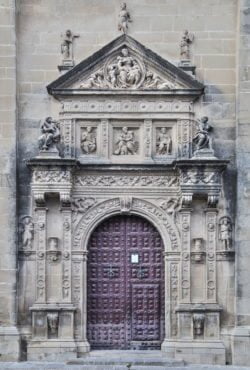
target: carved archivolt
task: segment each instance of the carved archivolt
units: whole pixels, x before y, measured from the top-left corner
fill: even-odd
[[[153,204],[142,199],[134,198],[129,201],[129,207],[126,207],[126,211],[132,214],[136,214],[146,218],[158,229],[163,239],[166,250],[173,251],[179,251],[180,242],[178,232],[170,217],[161,209]],[[73,250],[87,250],[87,245],[88,239],[91,233],[96,226],[107,217],[124,212],[124,200],[119,198],[114,198],[98,204],[87,211],[82,217],[76,227],[74,235]]]

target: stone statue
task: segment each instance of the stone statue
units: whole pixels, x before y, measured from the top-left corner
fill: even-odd
[[[130,13],[128,12],[126,3],[122,3],[121,5],[121,9],[119,15],[119,17],[118,30],[126,34],[128,29],[128,23],[132,21],[130,17]]]
[[[81,147],[82,151],[86,154],[88,154],[92,153],[96,151],[96,137],[95,133],[91,132],[93,131],[93,128],[91,126],[87,126],[85,131],[82,132],[81,139]]]
[[[180,56],[182,61],[189,61],[190,59],[190,46],[194,39],[194,35],[191,33],[188,32],[190,31],[185,30],[182,36],[181,42],[180,45]]]
[[[177,88],[175,83],[165,81],[160,77],[154,73],[150,71],[147,71],[145,78],[145,80],[142,87],[145,89],[150,89],[169,90]]]
[[[211,130],[211,126],[208,123],[208,117],[204,116],[198,122],[199,126],[198,131],[197,133],[193,139],[193,141],[196,147],[197,152],[198,151],[202,149],[207,149],[212,150],[212,146],[211,139],[209,136],[209,131]]]
[[[219,232],[219,238],[221,241],[223,245],[223,249],[226,250],[230,250],[232,247],[232,225],[231,221],[229,217],[226,216],[221,218],[219,223],[220,227]]]
[[[63,39],[61,45],[61,53],[64,61],[65,60],[73,60],[73,44],[74,38],[80,37],[78,36],[80,35],[73,34],[71,30],[67,30],[62,36]]]
[[[42,122],[41,129],[42,135],[39,137],[38,142],[40,151],[56,151],[57,153],[56,144],[60,142],[60,124],[58,121],[54,121],[51,117],[47,117],[43,123]]]
[[[167,154],[171,154],[171,150],[172,142],[171,138],[167,132],[167,129],[164,127],[160,129],[160,133],[158,135],[158,140],[157,145],[158,149],[157,150],[157,154],[162,155]]]
[[[136,143],[134,139],[134,132],[129,130],[128,129],[127,127],[123,127],[122,130],[121,134],[120,134],[116,143],[117,145],[117,149],[116,149],[114,154],[117,155],[127,155],[132,154],[132,155],[136,153]]]
[[[31,250],[32,248],[32,244],[34,236],[34,225],[30,216],[26,216],[22,218],[22,222],[20,223],[21,233],[21,240],[22,248],[27,250]]]

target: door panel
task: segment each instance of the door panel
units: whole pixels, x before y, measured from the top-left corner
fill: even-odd
[[[124,216],[116,216],[106,220],[95,229],[89,241],[87,310],[88,318],[88,340],[93,348],[125,349],[137,346],[144,348],[159,346],[164,337],[164,273],[162,253],[163,249],[162,240],[157,230],[147,221],[139,217],[122,215]]]

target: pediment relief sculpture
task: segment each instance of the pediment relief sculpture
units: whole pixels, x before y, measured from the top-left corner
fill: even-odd
[[[138,89],[136,88],[145,89],[151,89],[168,90],[177,89],[178,85],[173,81],[166,81],[156,73],[146,68],[145,63],[137,57],[131,55],[128,48],[123,48],[120,54],[114,58],[109,59],[104,67],[91,74],[89,78],[84,82],[80,84],[80,89]]]
[[[59,95],[72,92],[82,95],[82,91],[95,90],[142,90],[140,91],[155,90],[169,91],[176,90],[185,90],[192,91],[194,95],[198,96],[203,93],[204,86],[177,66],[164,59],[131,37],[126,34],[128,18],[121,18],[120,26],[123,35],[113,40],[102,48],[51,83],[47,87],[49,93],[53,95]],[[65,53],[69,51],[65,45]],[[128,11],[124,8],[125,13]]]

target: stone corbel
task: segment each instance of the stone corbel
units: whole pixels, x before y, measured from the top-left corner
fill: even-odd
[[[180,176],[180,185],[182,200],[182,205],[185,207],[190,207],[192,202],[193,197],[197,195],[204,197],[207,201],[207,208],[216,208],[218,203],[221,192],[222,184],[222,174],[226,167],[229,161],[216,159],[199,159],[193,158],[188,160],[182,160],[176,161],[176,168],[178,169]]]
[[[60,191],[59,196],[60,194],[60,202],[62,207],[70,207],[71,205],[71,191],[69,190],[65,191]]]
[[[42,191],[35,191],[33,192],[34,196],[35,203],[37,207],[45,207],[45,193]]]

